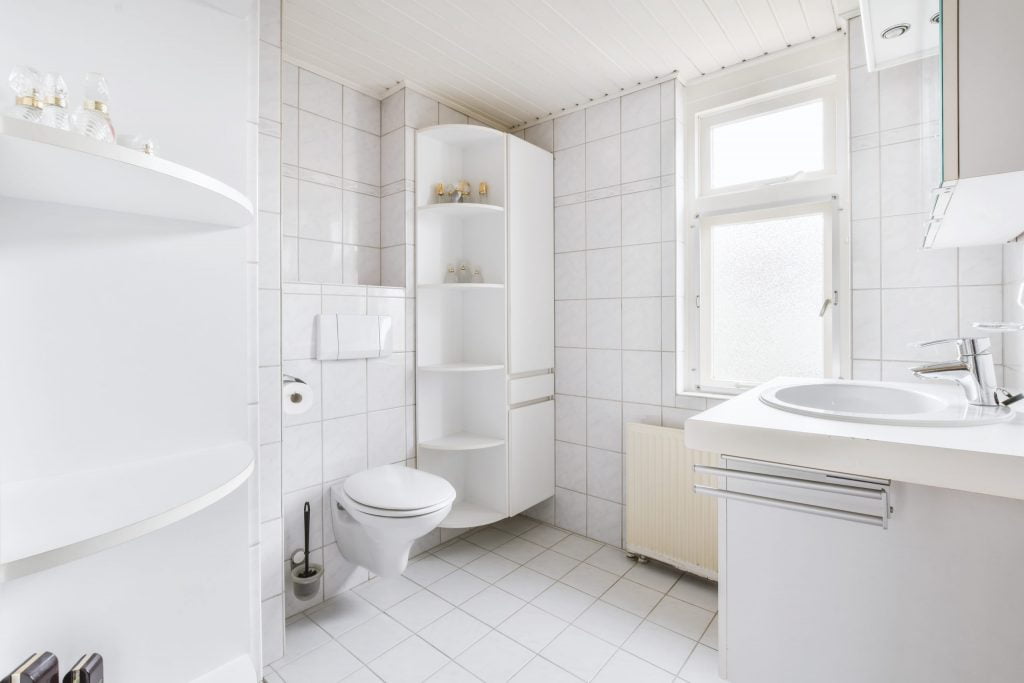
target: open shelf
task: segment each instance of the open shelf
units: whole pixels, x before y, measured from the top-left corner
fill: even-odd
[[[500,289],[504,289],[505,285],[501,283],[431,283],[418,285],[418,288],[432,290],[477,290]]]
[[[434,215],[458,217],[462,217],[488,215],[494,215],[504,212],[504,208],[498,205],[475,203],[443,203],[431,204],[419,206],[417,210],[423,215]]]
[[[504,445],[504,439],[463,432],[448,435],[419,443],[420,448],[442,451],[465,451],[485,449]]]
[[[467,528],[481,526],[496,522],[507,517],[506,514],[475,503],[456,500],[449,515],[438,525],[443,528]]]
[[[159,458],[142,459],[118,466],[57,476],[4,483],[0,491],[0,582],[59,565],[133,539],[181,520],[217,502],[239,487],[252,473],[254,466],[253,452],[246,442],[236,442],[218,447]]]
[[[447,363],[441,364],[420,366],[419,369],[425,372],[443,372],[454,373],[477,372],[502,370],[505,366],[502,364],[492,364],[470,363],[461,362],[459,363]]]
[[[187,167],[115,144],[97,141],[78,134],[8,117],[0,117],[0,157],[5,161],[0,167],[0,196],[222,226],[241,227],[253,220],[252,205],[242,193],[220,181]]]

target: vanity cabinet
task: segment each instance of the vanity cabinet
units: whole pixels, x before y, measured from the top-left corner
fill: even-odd
[[[724,499],[720,504],[721,576],[719,630],[721,677],[733,683],[959,683],[966,681],[1019,682],[1024,671],[1024,592],[1020,580],[1024,557],[1024,501],[850,475],[724,455],[722,467],[738,472],[752,472],[770,479],[720,478],[719,488],[760,499]],[[856,495],[858,491],[884,490],[891,512],[883,526],[870,519],[885,513],[877,498]],[[823,491],[792,486],[792,480],[826,485]],[[849,517],[826,516],[836,511],[850,513]],[[776,501],[796,506],[777,507]]]
[[[417,467],[448,479],[458,496],[442,527],[461,528],[480,526],[512,516],[554,495],[554,399],[553,160],[551,153],[500,131],[473,125],[440,125],[416,132],[416,245]],[[437,183],[452,184],[468,178],[473,188],[468,202],[439,201]],[[480,275],[451,282],[449,265],[460,271],[462,263]],[[480,181],[489,184],[485,202],[478,193]]]
[[[1024,19],[1024,3],[1001,0],[942,0],[941,77],[942,184],[936,191],[925,237],[926,247],[949,247],[1007,242],[1024,232],[1024,216],[1019,207],[1019,198],[1024,192],[1024,127],[1020,124],[1024,109],[1024,90],[1020,86],[1020,68],[1024,60],[1024,43],[1019,36],[1019,28]]]

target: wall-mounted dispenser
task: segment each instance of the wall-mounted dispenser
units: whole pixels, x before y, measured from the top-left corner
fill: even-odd
[[[284,413],[289,415],[306,413],[311,407],[314,401],[313,391],[304,380],[288,375],[283,375],[282,390],[282,409]]]
[[[293,593],[300,600],[309,600],[317,595],[323,575],[323,566],[309,562],[310,505],[307,501],[304,505],[304,548],[293,553],[291,557],[292,568],[290,574]]]
[[[317,327],[317,360],[331,360],[369,358],[388,356],[392,353],[391,316],[383,315],[355,315],[321,314],[316,317]]]

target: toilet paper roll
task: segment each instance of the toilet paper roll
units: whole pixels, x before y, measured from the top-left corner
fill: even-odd
[[[309,386],[303,382],[289,381],[283,382],[282,393],[282,404],[283,412],[290,415],[306,413],[312,407],[313,401],[313,394]]]

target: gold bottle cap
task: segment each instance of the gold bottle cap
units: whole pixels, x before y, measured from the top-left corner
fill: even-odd
[[[89,99],[83,101],[83,108],[90,110],[96,111],[102,114],[108,114],[108,107],[105,102],[97,100],[87,100]]]
[[[479,187],[479,194],[484,195],[488,193],[488,184],[485,182],[480,182]]]
[[[55,106],[63,108],[66,108],[66,100],[64,97],[56,95],[47,95],[44,101],[46,105],[51,106]]]
[[[35,108],[41,108],[40,100],[38,98],[37,94],[33,93],[32,95],[18,96],[15,101],[18,106],[27,106]]]

